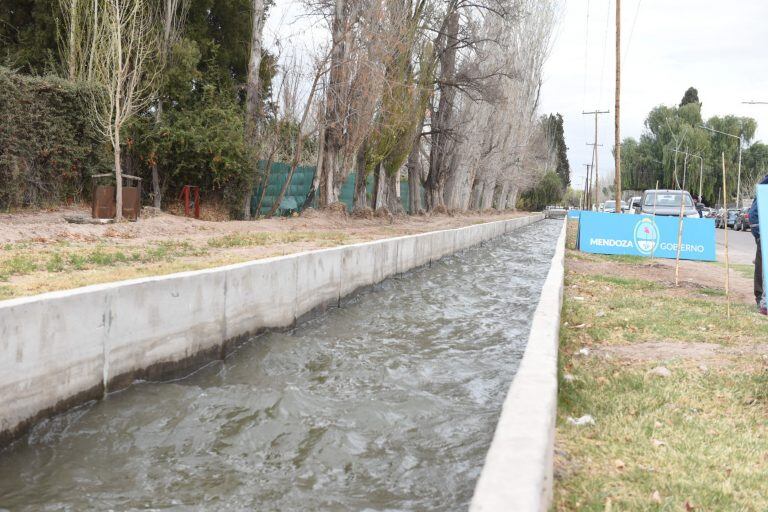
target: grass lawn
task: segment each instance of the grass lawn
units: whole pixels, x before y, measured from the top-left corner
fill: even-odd
[[[257,257],[280,255],[285,252],[285,247],[294,244],[307,244],[315,248],[332,247],[352,242],[356,239],[341,231],[288,231],[272,232],[233,233],[204,240],[159,240],[140,245],[110,243],[109,238],[95,244],[64,241],[51,243],[25,242],[0,244],[0,300],[42,292],[117,280],[206,268],[249,260],[255,258],[247,249],[260,248],[266,250]]]
[[[638,265],[630,258],[610,258],[567,251],[566,284],[561,334],[559,405],[556,442],[555,510],[637,510],[768,511],[768,320],[758,315],[751,304],[731,304],[731,318],[726,320],[723,290],[712,288],[674,288],[649,275],[647,279],[638,278]],[[568,420],[591,415],[595,424],[576,426]],[[611,261],[610,272],[599,271],[601,260]]]

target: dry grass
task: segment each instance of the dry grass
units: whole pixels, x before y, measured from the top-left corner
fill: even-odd
[[[105,240],[98,243],[66,242],[44,243],[29,242],[6,244],[0,248],[0,300],[58,290],[134,278],[207,268],[286,254],[303,250],[331,247],[353,242],[355,238],[341,232],[316,231],[288,231],[290,232],[234,233],[205,240],[183,241],[162,240],[139,246]]]
[[[751,344],[768,341],[768,321],[747,304],[732,304],[732,319],[724,319],[725,307],[720,288],[672,288],[649,275],[647,279],[638,278],[637,262],[631,259],[588,256],[613,263],[611,273],[589,272],[578,262],[585,255],[569,251],[561,338],[560,387],[557,434],[555,510],[665,510],[768,511],[768,368],[763,356],[750,351]],[[676,344],[711,343],[723,348],[722,360],[714,361],[710,350],[706,360],[694,357],[665,359],[620,357],[609,348],[621,346],[625,354],[646,341]],[[576,427],[566,420],[592,414],[595,425]],[[669,377],[656,376],[651,370],[661,365],[672,371]],[[621,266],[634,269],[631,279],[621,272]]]

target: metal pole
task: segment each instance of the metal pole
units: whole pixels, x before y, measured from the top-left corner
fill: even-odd
[[[615,50],[616,56],[616,76],[615,99],[615,135],[614,139],[615,149],[615,185],[616,207],[616,213],[621,213],[621,155],[620,120],[620,96],[621,86],[620,82],[621,70],[621,57],[620,53],[621,39],[621,0],[616,0],[616,46]]]

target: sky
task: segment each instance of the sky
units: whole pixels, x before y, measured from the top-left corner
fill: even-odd
[[[734,0],[727,2],[708,0],[622,0],[622,50],[621,136],[638,138],[643,132],[643,123],[648,112],[658,104],[674,105],[679,103],[687,87],[694,86],[698,89],[704,119],[717,115],[753,116],[759,124],[756,139],[768,141],[768,105],[743,105],[743,101],[768,101],[768,3],[764,0]],[[551,55],[545,66],[540,109],[542,113],[559,112],[563,115],[573,187],[583,189],[586,163],[591,163],[594,134],[594,116],[581,115],[583,111],[610,110],[610,114],[600,116],[598,128],[600,147],[600,176],[613,175],[614,164],[611,152],[614,138],[615,0],[563,0],[563,7],[553,43]]]
[[[704,118],[729,114],[754,117],[758,122],[757,139],[768,143],[768,105],[743,105],[743,101],[768,101],[768,1],[764,0],[622,0],[622,69],[621,136],[638,138],[644,130],[643,124],[648,112],[658,104],[677,105],[690,85],[698,89]],[[614,136],[615,0],[561,0],[562,6],[549,58],[545,65],[540,107],[541,114],[560,112],[564,118],[565,135],[574,188],[584,187],[585,163],[591,163],[594,134],[594,116],[583,115],[582,111],[609,110],[609,114],[599,116],[600,176],[612,176],[614,171],[612,151]],[[302,0],[277,0],[269,12],[264,33],[266,46],[285,57],[294,52],[307,70],[311,70],[310,60],[318,45],[327,45],[328,31],[322,19],[306,16]],[[277,40],[283,40],[282,49],[275,46]]]

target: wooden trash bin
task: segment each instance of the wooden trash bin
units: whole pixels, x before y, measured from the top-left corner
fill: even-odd
[[[115,177],[112,173],[93,175],[94,184],[93,188],[92,217],[99,219],[113,219],[116,215],[116,187],[113,185],[101,185],[96,183],[97,180],[102,178]],[[141,207],[141,178],[129,175],[123,175],[124,180],[136,183],[136,185],[124,185],[122,188],[122,216],[126,219],[134,221],[139,218]]]
[[[122,189],[122,213],[124,218],[134,221],[138,219],[141,207],[140,194],[140,189],[136,186],[124,186]]]
[[[114,186],[110,185],[94,185],[93,189],[92,212],[92,217],[98,219],[111,219],[115,217],[116,213],[116,191]]]

